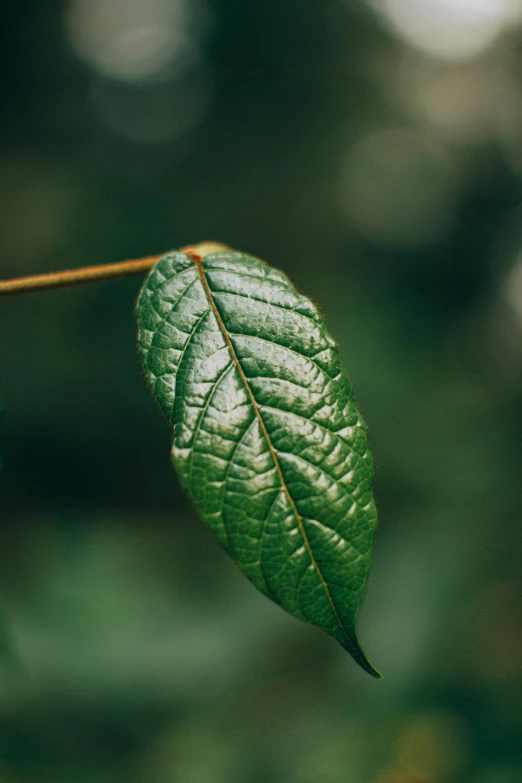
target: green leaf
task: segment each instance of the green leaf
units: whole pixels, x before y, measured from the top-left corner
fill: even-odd
[[[367,672],[379,678],[360,646],[355,626],[371,562],[372,539],[376,524],[376,510],[372,495],[373,463],[368,447],[366,427],[357,408],[349,380],[341,367],[337,348],[314,304],[298,293],[285,275],[252,256],[237,252],[213,252],[211,247],[197,246],[184,252],[172,252],[160,259],[145,282],[138,303],[139,342],[146,379],[173,429],[172,461],[183,486],[206,524],[249,579],[266,595],[296,617],[319,626],[336,639]]]

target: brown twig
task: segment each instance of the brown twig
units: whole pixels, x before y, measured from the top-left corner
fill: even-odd
[[[9,280],[0,281],[0,296],[5,296],[28,292],[45,290],[92,282],[101,281],[143,273],[151,269],[161,256],[156,256],[104,265],[86,267],[78,269],[30,276]]]
[[[5,296],[28,292],[46,290],[74,285],[125,277],[147,272],[151,269],[161,256],[154,256],[134,260],[58,272],[31,276],[8,280],[0,280],[0,296]],[[182,252],[196,253],[203,257],[209,253],[228,250],[226,246],[212,242],[206,242],[182,248]]]

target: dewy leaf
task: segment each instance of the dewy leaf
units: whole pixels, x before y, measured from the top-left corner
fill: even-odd
[[[202,245],[166,255],[155,266],[142,289],[137,308],[141,356],[148,382],[173,429],[172,459],[183,486],[207,525],[249,579],[265,594],[297,618],[318,625],[337,640],[369,674],[379,677],[361,649],[355,626],[371,562],[372,539],[376,523],[376,510],[372,495],[373,465],[367,442],[366,428],[356,406],[351,386],[342,368],[336,346],[314,304],[296,291],[286,275],[251,256],[237,252],[213,252],[213,248]]]

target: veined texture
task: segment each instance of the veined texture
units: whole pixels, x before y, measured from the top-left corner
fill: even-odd
[[[377,514],[372,495],[373,465],[367,442],[366,427],[358,411],[349,380],[341,367],[337,348],[314,304],[296,291],[286,275],[251,256],[237,252],[211,252],[203,258],[194,252],[172,252],[160,259],[145,282],[138,303],[139,344],[147,381],[171,424],[173,433],[172,460],[180,480],[201,516],[246,576],[265,594],[297,618],[319,626],[336,639],[368,673],[380,676],[368,661],[358,640],[355,624],[367,581]]]

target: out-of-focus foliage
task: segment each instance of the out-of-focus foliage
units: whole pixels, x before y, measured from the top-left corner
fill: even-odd
[[[0,262],[2,278],[157,253],[208,237],[268,258],[320,302],[353,381],[370,433],[376,463],[380,526],[361,630],[370,656],[386,662],[386,679],[377,683],[355,669],[337,645],[318,630],[293,621],[251,588],[206,531],[170,477],[168,435],[140,377],[131,309],[141,281],[133,279],[1,300],[0,373],[6,410],[0,560],[1,605],[11,655],[0,660],[0,778],[7,783],[117,783],[182,780],[186,783],[517,783],[521,778],[522,630],[520,620],[520,475],[522,464],[522,35],[519,0],[453,1],[245,0],[26,0],[3,9],[1,48]]]

